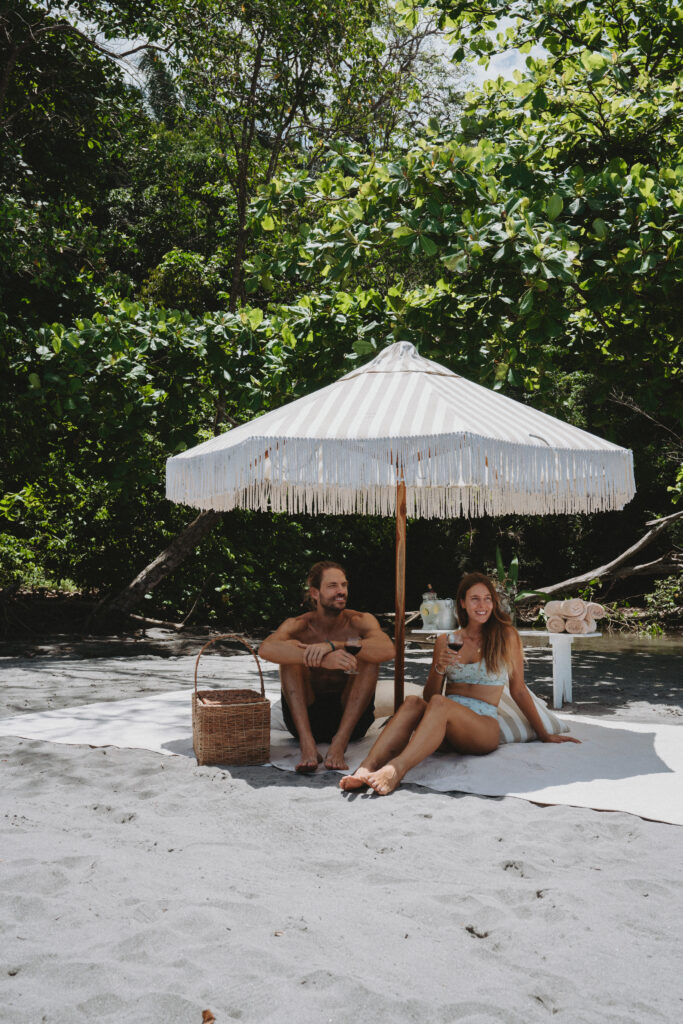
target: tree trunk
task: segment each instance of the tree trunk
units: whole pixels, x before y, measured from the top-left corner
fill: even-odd
[[[139,605],[145,596],[176,569],[197,546],[203,538],[221,518],[222,513],[211,510],[202,512],[179,534],[171,542],[126,588],[110,599],[105,599],[95,612],[95,617],[100,619],[103,613],[112,613],[127,614]]]

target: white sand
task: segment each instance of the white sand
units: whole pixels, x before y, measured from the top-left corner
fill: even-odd
[[[2,780],[0,1021],[198,1024],[209,1007],[220,1024],[231,1021],[315,1024],[497,1022],[679,1022],[683,1008],[682,958],[681,827],[651,823],[629,814],[537,805],[518,799],[442,794],[407,785],[388,798],[341,795],[334,773],[305,778],[271,768],[200,769],[191,760],[142,751],[70,746],[0,736]],[[0,716],[177,687],[185,660],[107,658],[93,664],[53,655],[0,660]],[[659,659],[655,648],[626,656],[606,650],[599,665],[575,659],[576,711],[682,722],[676,659]],[[548,697],[548,655],[532,652],[529,674],[540,681],[537,692]],[[662,689],[657,695],[644,682],[652,671]]]

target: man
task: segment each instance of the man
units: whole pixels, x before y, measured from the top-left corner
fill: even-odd
[[[264,659],[280,665],[283,717],[288,730],[300,741],[301,758],[296,770],[302,773],[314,772],[322,760],[315,742],[330,742],[324,766],[331,769],[346,769],[345,750],[350,740],[363,737],[374,720],[374,697],[380,664],[394,658],[394,646],[373,615],[347,609],[348,582],[343,568],[335,562],[323,561],[313,565],[308,577],[309,594],[313,610],[293,618],[289,618],[261,644],[259,652]],[[360,650],[355,656],[344,649],[345,642],[353,637],[360,637]]]

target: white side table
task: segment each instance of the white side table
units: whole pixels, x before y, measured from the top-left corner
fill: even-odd
[[[519,631],[521,637],[534,637],[548,640],[552,649],[553,683],[553,709],[561,709],[563,702],[572,702],[572,678],[571,649],[573,641],[579,639],[589,639],[602,636],[601,632],[594,632],[586,634],[551,633],[547,631],[532,629]],[[449,631],[437,629],[413,629],[410,633],[436,636]]]
[[[574,640],[600,637],[602,633],[598,632],[583,634],[553,633],[537,630],[519,630],[520,636],[547,638],[552,648],[553,670],[553,709],[561,709],[563,702],[572,702],[572,677],[571,648]]]

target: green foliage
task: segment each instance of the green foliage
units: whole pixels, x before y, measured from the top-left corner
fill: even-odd
[[[149,51],[143,54],[139,64],[139,69],[145,77],[144,96],[156,121],[164,123],[166,127],[173,128],[177,122],[181,109],[180,97],[170,69],[167,63],[159,53]]]
[[[485,0],[474,5],[455,0],[433,0],[430,5],[443,11],[443,25],[461,43],[456,58],[476,55],[485,66],[494,54],[516,48],[528,54],[533,46],[541,46],[551,55],[552,67],[563,72],[566,60],[578,56],[591,85],[601,84],[611,66],[618,66],[622,72],[617,79],[624,89],[631,89],[643,54],[648,56],[647,67],[653,77],[665,81],[673,81],[683,65],[683,26],[679,6],[672,0],[646,0],[635,5],[627,0],[615,0],[607,7],[600,8],[580,0],[556,0],[540,4],[533,0]],[[498,23],[502,18],[509,19],[510,27],[493,35]],[[543,110],[543,99],[537,99],[537,107]]]
[[[495,553],[496,574],[498,582],[498,590],[506,597],[507,610],[511,613],[514,622],[515,612],[515,605],[534,597],[547,598],[545,592],[529,590],[519,591],[519,561],[518,556],[514,555],[506,570],[500,546],[496,546]]]
[[[78,28],[76,3],[69,4],[74,21],[60,15],[64,7],[32,0],[14,0],[11,6],[4,5],[0,12],[0,119],[0,178],[6,182],[14,178],[27,194],[48,194],[56,198],[74,189],[82,197],[93,198],[102,179],[101,150],[115,148],[119,118],[126,101],[127,91],[118,69],[100,57],[86,36]],[[112,4],[87,4],[91,14],[98,5],[105,16]]]
[[[83,0],[65,5],[23,0],[0,13],[0,92],[0,337],[2,578],[35,585],[69,579],[89,591],[125,585],[193,514],[164,502],[164,458],[233,425],[329,383],[391,340],[410,339],[428,356],[481,383],[635,449],[638,496],[624,514],[409,524],[408,594],[419,595],[426,579],[451,593],[461,570],[482,567],[496,548],[523,561],[526,585],[545,585],[615,554],[650,514],[680,496],[681,478],[671,479],[670,439],[681,419],[679,299],[683,291],[683,145],[679,79],[683,54],[681,10],[668,0],[616,1],[605,8],[569,0],[418,4],[206,0],[116,3]],[[175,618],[191,609],[224,625],[268,624],[299,607],[298,582],[310,561],[331,556],[345,560],[360,606],[392,607],[392,523],[353,517],[285,518],[232,512],[189,564],[150,598],[148,611]],[[511,82],[500,79],[462,99],[444,63],[446,31],[456,56],[483,60],[514,47],[544,47]],[[114,39],[147,46],[134,87],[108,51]],[[511,27],[495,33],[503,14]]]
[[[5,327],[3,349],[7,363],[4,385],[14,415],[3,423],[4,448],[11,456],[2,472],[6,530],[39,552],[46,570],[53,578],[68,577],[87,589],[96,589],[105,579],[122,587],[138,563],[147,560],[150,545],[161,542],[168,529],[179,528],[187,513],[165,507],[161,491],[166,456],[211,434],[215,412],[213,396],[219,386],[231,400],[231,412],[246,417],[267,398],[255,381],[250,326],[240,318],[221,314],[194,321],[189,315],[125,301],[112,303],[102,297],[93,317],[82,319],[68,329],[59,324],[21,330]]]
[[[68,320],[91,310],[93,292],[102,284],[127,287],[107,258],[110,242],[101,222],[103,198],[114,183],[120,163],[120,142],[131,125],[135,97],[116,66],[101,57],[85,34],[56,5],[22,1],[0,12],[0,183],[0,305],[12,320],[38,324],[44,320]],[[94,15],[96,4],[87,4],[88,13]],[[73,14],[77,5],[71,3],[69,15]],[[105,18],[109,5],[101,4]]]
[[[142,297],[154,303],[173,308],[186,310],[195,316],[200,315],[214,304],[218,293],[224,283],[221,279],[219,270],[214,260],[207,260],[198,253],[172,249],[164,255],[160,264],[150,272],[141,291]]]
[[[164,260],[167,253],[175,249],[213,264],[222,278],[226,277],[234,255],[235,235],[235,208],[228,188],[220,179],[217,166],[221,161],[207,125],[192,128],[183,118],[173,129],[149,120],[142,111],[139,122],[127,132],[122,144],[122,162],[126,164],[115,186],[107,191],[96,217],[107,237],[107,258],[111,267],[127,276],[136,288],[140,288],[148,277]],[[221,303],[216,290],[210,308],[220,308]]]
[[[519,561],[516,555],[513,557],[507,570],[505,568],[501,551],[497,545],[495,554],[497,575],[499,582],[507,592],[516,590],[518,584],[519,570]]]
[[[577,591],[577,596],[587,602],[594,601],[602,585],[599,577],[591,580],[584,586]]]
[[[77,200],[56,204],[40,201],[29,202],[14,189],[0,195],[0,304],[5,313],[14,317],[36,310],[39,318],[46,312],[56,315],[68,315],[87,291],[87,280],[101,254],[97,233],[89,222],[90,209]]]
[[[683,276],[683,252],[678,245],[683,209],[677,197],[683,171],[647,172],[641,165],[628,169],[611,162],[602,174],[577,178],[575,171],[552,172],[541,152],[536,166],[523,146],[511,139],[506,149],[483,140],[474,147],[459,141],[421,144],[400,160],[384,165],[356,154],[357,173],[350,175],[339,159],[320,179],[293,177],[274,184],[254,212],[261,225],[266,217],[280,225],[280,245],[270,265],[252,264],[253,271],[265,278],[283,275],[316,289],[310,301],[325,301],[320,286],[330,284],[329,300],[355,323],[358,353],[387,336],[413,337],[426,355],[457,347],[455,369],[474,368],[478,377],[495,387],[509,386],[555,394],[554,376],[564,363],[564,372],[591,372],[605,381],[604,368],[635,359],[649,379],[646,408],[656,408],[680,372],[678,328],[673,296],[680,290]],[[406,289],[397,273],[391,288],[382,290],[384,266],[401,266],[402,250],[421,270],[425,283]],[[607,218],[606,194],[618,197],[609,207],[610,250],[595,236],[593,211],[599,207]],[[546,203],[561,187],[567,200],[567,211],[550,222],[546,217]],[[642,230],[651,203],[656,204],[660,230]],[[524,169],[524,186],[515,183]]]
[[[674,485],[667,487],[667,491],[671,494],[671,500],[673,504],[677,504],[683,497],[683,465],[680,465],[677,471]]]
[[[678,31],[679,12],[666,24],[672,5],[645,4],[648,35],[639,34],[623,55],[617,47],[619,18],[633,21],[623,4],[594,16],[587,7],[558,3],[552,9],[562,16],[561,44],[551,43],[549,60],[528,59],[526,72],[512,82],[496,81],[471,97],[460,132],[438,133],[432,128],[390,161],[341,146],[330,152],[321,173],[281,176],[254,207],[254,222],[271,224],[278,239],[266,259],[252,260],[250,288],[285,278],[293,291],[307,289],[316,317],[344,321],[361,358],[388,341],[405,337],[456,371],[636,449],[636,475],[642,496],[627,514],[666,503],[667,468],[662,465],[661,434],[643,419],[614,411],[625,398],[670,431],[681,421],[679,298],[683,290],[681,102],[672,77],[680,58],[670,48]],[[493,51],[481,13],[450,5],[458,26],[484,54]],[[521,32],[549,33],[551,21],[531,5],[517,4],[526,21],[500,43],[510,47]],[[608,62],[587,51],[597,20],[612,48]],[[628,80],[618,73],[622,64],[632,69]]]
[[[683,573],[678,573],[657,581],[651,593],[646,596],[646,604],[651,611],[665,617],[679,615],[683,604]]]
[[[5,587],[17,583],[30,588],[53,587],[63,587],[63,581],[50,579],[45,575],[44,566],[46,559],[46,553],[35,536],[24,542],[20,537],[7,533],[1,533],[0,538],[0,577]]]

